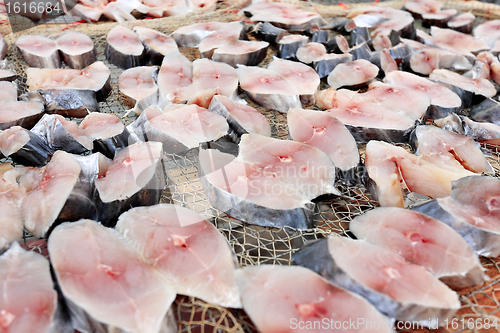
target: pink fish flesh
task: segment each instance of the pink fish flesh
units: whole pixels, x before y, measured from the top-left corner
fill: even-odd
[[[235,41],[239,39],[245,39],[246,36],[242,22],[236,21],[238,22],[232,22],[222,27],[221,29],[214,32],[209,35],[201,40],[198,47],[200,53],[202,57],[207,58],[211,58],[214,52],[214,50],[224,45]]]
[[[158,85],[155,83],[158,76],[158,67],[154,66],[140,66],[125,70],[118,79],[118,89],[124,96],[129,105],[134,106],[140,101],[156,94],[158,90]]]
[[[59,37],[55,41],[64,61],[70,68],[77,69],[82,69],[90,65],[96,61],[97,53],[92,40],[85,34],[77,32],[68,32]]]
[[[106,49],[105,51],[107,60],[112,64],[113,64],[120,68],[127,69],[132,67],[144,65],[144,47],[138,36],[129,29],[121,25],[118,25],[111,29],[106,38]]]
[[[25,197],[26,193],[25,188],[19,185],[16,178],[19,176],[18,170],[15,170],[10,163],[4,163],[0,165],[0,169],[2,180],[0,184],[0,210],[1,208],[3,213],[0,219],[0,225],[3,231],[0,237],[0,249],[6,249],[9,245],[15,241],[21,242],[24,232],[24,222],[22,216],[21,204]]]
[[[49,38],[44,36],[22,35],[16,40],[15,44],[25,60],[30,67],[47,68],[61,68],[61,61],[58,48],[56,42]]]
[[[377,76],[379,72],[379,68],[368,61],[363,59],[360,59],[355,61],[347,63],[340,64],[336,66],[328,76],[327,81],[331,88],[337,89],[343,86],[356,86],[360,84],[365,83],[369,81]]]
[[[447,24],[448,28],[464,33],[469,34],[471,34],[473,30],[474,22],[476,17],[471,13],[470,12],[466,12],[456,16],[451,19]]]
[[[197,23],[181,27],[176,30],[172,33],[172,36],[175,40],[178,46],[191,47],[198,47],[201,40],[214,32],[223,28],[227,25],[227,23],[219,22],[203,22],[201,23]]]
[[[166,35],[156,30],[138,26],[133,28],[133,32],[137,35],[142,42],[145,48],[145,55],[148,59],[148,62],[155,65],[161,65],[164,56],[171,52],[178,52],[178,47],[176,43],[174,38]]]
[[[269,44],[269,42],[236,40],[228,44],[223,45],[215,50],[212,56],[212,60],[226,63],[234,67],[238,64],[241,64],[251,66],[257,66],[266,57]]]
[[[122,234],[126,241],[138,251],[148,264],[155,268],[168,282],[177,293],[199,298],[209,303],[232,308],[241,308],[241,303],[234,275],[235,263],[235,256],[225,237],[210,223],[194,211],[180,206],[168,204],[160,204],[155,206],[134,208],[121,215],[115,229]]]

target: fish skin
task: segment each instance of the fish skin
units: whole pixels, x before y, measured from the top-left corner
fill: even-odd
[[[237,266],[235,256],[225,237],[210,223],[202,216],[191,210],[180,206],[169,204],[160,204],[149,207],[139,207],[131,209],[121,215],[116,226],[116,230],[121,233],[127,242],[137,250],[148,263],[158,271],[175,290],[179,294],[196,297],[212,304],[233,308],[241,308],[241,303],[234,275],[234,270]]]
[[[500,103],[491,98],[487,98],[482,102],[472,108],[469,114],[472,119],[479,122],[489,122],[500,126]]]
[[[222,46],[214,50],[212,57],[212,60],[226,63],[234,67],[238,64],[241,64],[249,66],[256,66],[263,61],[267,54],[269,43],[267,42],[248,41],[242,40],[238,40]],[[237,52],[239,48],[247,48],[248,49],[246,53],[241,53]]]
[[[350,62],[354,60],[353,54],[345,53],[343,54],[327,54],[317,59],[312,63],[313,67],[320,77],[321,78],[328,76],[331,72],[338,64]]]
[[[175,41],[174,37],[164,34],[156,30],[139,26],[133,27],[133,32],[137,34],[143,45],[145,49],[145,57],[147,60],[147,62],[153,65],[161,65],[165,54],[172,52],[179,52],[178,47]]]
[[[470,12],[466,12],[456,16],[449,21],[447,23],[447,27],[462,33],[469,34],[471,34],[473,30],[475,18],[477,18]]]
[[[294,318],[297,322],[308,323],[313,317],[315,322],[325,322],[326,318],[333,321],[349,318],[365,318],[370,322],[375,322],[379,323],[380,328],[375,330],[362,324],[351,331],[362,332],[393,332],[393,323],[380,313],[362,297],[329,283],[319,275],[308,269],[298,266],[262,265],[244,267],[237,271],[237,278],[245,311],[261,333],[288,332],[312,332],[311,328],[301,327],[293,328]],[[314,332],[329,332],[333,331],[333,326],[323,327],[314,329]],[[273,304],[276,311],[270,311],[269,304]]]
[[[477,256],[464,239],[450,227],[443,223],[422,213],[406,209],[391,207],[379,207],[357,217],[350,222],[349,229],[356,237],[372,244],[386,248],[399,254],[409,262],[422,266],[443,282],[452,288],[463,288],[483,284],[486,279],[483,268]]]
[[[97,53],[93,41],[86,35],[82,33],[71,31],[64,34],[55,41],[56,43],[62,58],[66,65],[74,69],[82,69],[90,65],[96,61],[97,57]],[[79,48],[83,49],[77,49],[77,43]]]
[[[14,126],[0,132],[0,152],[6,157],[10,157],[15,162],[27,166],[40,167],[46,164],[50,158],[50,156],[53,152],[46,141],[42,136],[18,126]]]
[[[240,141],[238,157],[212,149],[200,150],[199,168],[203,187],[210,203],[230,216],[237,218],[248,223],[266,226],[280,227],[287,226],[300,229],[306,229],[312,227],[312,212],[313,204],[309,201],[322,194],[339,194],[334,187],[335,168],[328,156],[317,148],[297,142],[269,138],[256,134],[244,134]],[[283,193],[290,190],[294,191],[283,200],[284,196],[275,192]],[[291,177],[292,173],[298,174],[300,172],[305,173],[304,177]],[[303,172],[297,169],[301,166],[306,168]],[[262,193],[269,190],[269,195],[263,196]],[[314,185],[309,184],[313,178]],[[287,153],[291,156],[280,156]],[[312,163],[309,167],[304,165]]]
[[[40,92],[45,102],[47,113],[54,113],[70,117],[83,118],[90,112],[99,112],[99,106],[96,97],[96,92],[91,90],[73,90],[70,89],[66,90],[45,90]]]
[[[201,40],[211,34],[227,25],[227,23],[219,22],[200,22],[179,28],[172,33],[172,36],[175,40],[178,46],[189,47],[198,47]]]
[[[346,237],[330,236],[324,239],[308,244],[293,255],[294,262],[320,274],[330,282],[364,297],[381,312],[389,317],[399,320],[418,321],[425,325],[433,325],[453,316],[460,307],[459,296],[422,267],[407,262],[400,256],[392,251],[369,244],[364,241],[347,239]],[[372,274],[364,276],[362,281],[354,266],[356,261],[361,267],[366,267],[358,258],[364,253],[371,253],[372,258],[381,259],[382,256],[389,259],[384,263],[379,260],[375,260],[369,263]],[[350,265],[336,253],[347,251],[343,247],[351,249]],[[405,281],[398,285],[397,277],[402,275]],[[422,287],[415,283],[418,276],[421,282],[426,284]],[[437,291],[444,294],[445,300],[436,295]],[[394,296],[390,294],[391,290],[390,285],[393,281]],[[397,301],[397,296],[401,297],[406,296],[406,300]],[[427,294],[427,298],[423,300],[422,294]],[[434,289],[434,293],[430,294],[430,289]],[[390,266],[380,267],[385,264]],[[379,279],[378,285],[375,279]],[[415,289],[421,291],[415,293]],[[375,280],[370,282],[370,278]],[[435,306],[431,303],[437,303]]]
[[[500,229],[497,224],[498,218],[496,217],[498,214],[494,206],[498,199],[498,180],[494,178],[482,176],[472,176],[460,179],[453,183],[453,189],[450,197],[442,198],[425,203],[412,209],[430,216],[450,226],[462,236],[473,250],[479,255],[487,257],[495,257],[500,255]]]
[[[288,35],[288,31],[284,29],[279,28],[267,22],[261,23],[258,27],[256,32],[260,39],[264,41],[268,42],[272,44],[277,44],[283,37]]]
[[[298,49],[303,46],[307,44],[309,39],[307,36],[301,35],[287,35],[282,38],[278,43],[278,57],[284,59],[295,58]]]
[[[137,252],[127,244],[121,235],[115,230],[104,227],[97,222],[89,220],[82,220],[75,222],[62,224],[55,229],[48,242],[48,249],[58,282],[66,298],[85,312],[91,321],[97,321],[102,328],[113,327],[132,333],[159,333],[163,321],[175,297],[175,292],[169,285],[165,283],[154,269],[142,260]],[[74,260],[75,256],[82,260]]]

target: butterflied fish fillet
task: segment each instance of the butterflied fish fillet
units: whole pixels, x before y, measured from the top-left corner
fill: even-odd
[[[150,207],[144,207],[134,208],[121,215],[115,229],[122,234],[127,242],[135,248],[151,266],[157,269],[177,293],[199,298],[209,303],[232,308],[240,308],[241,304],[234,276],[235,260],[233,252],[227,241],[214,226],[197,213],[189,209],[174,205],[166,204],[161,204]]]
[[[318,148],[328,154],[335,166],[344,171],[346,171],[358,165],[360,161],[357,145],[355,140],[343,123],[326,112],[298,109],[290,109],[287,118],[290,136],[293,140],[307,144]]]
[[[120,150],[116,154],[113,160],[105,165],[100,166],[100,176],[95,182],[96,187],[98,194],[98,201],[99,219],[103,225],[110,226],[114,226],[120,214],[133,207],[154,205],[158,203],[165,184],[165,171],[163,167],[163,155],[161,142],[138,142]]]
[[[47,68],[61,68],[61,61],[58,48],[56,42],[51,39],[50,38],[38,35],[22,35],[16,40],[15,44],[25,60],[30,67]]]
[[[267,67],[267,69],[275,72],[282,76],[294,85],[299,90],[301,103],[304,105],[315,105],[315,100],[314,96],[319,87],[320,81],[319,75],[310,67],[301,63],[292,61],[284,60],[274,57],[272,62]]]
[[[202,39],[198,46],[201,56],[205,58],[212,58],[214,50],[224,45],[235,41],[239,39],[245,39],[246,36],[242,22],[236,21],[238,22],[232,22],[227,24],[220,29],[216,31]]]
[[[117,116],[111,114],[101,113],[91,113],[80,123],[79,128],[83,130],[86,136],[92,139],[94,147],[93,151],[101,152],[104,155],[109,158],[114,158],[116,151],[129,145],[139,141],[135,136],[131,135],[130,130],[126,128]]]
[[[239,65],[236,70],[239,78],[241,89],[254,101],[264,107],[287,113],[289,108],[299,108],[302,106],[300,100],[300,91],[291,82],[281,75],[268,69]]]
[[[176,42],[179,46],[190,47],[198,47],[198,46],[202,39],[215,32],[216,31],[221,29],[227,25],[227,23],[219,22],[203,22],[193,24],[179,28],[172,33],[172,37],[174,38]]]
[[[303,248],[293,256],[294,261],[300,265],[312,269],[323,276],[336,285],[359,294],[367,299],[380,311],[391,318],[404,321],[418,321],[426,325],[434,325],[452,317],[460,307],[458,295],[421,266],[409,263],[404,258],[390,250],[359,240],[353,240],[346,237],[331,236]]]
[[[354,326],[358,329],[335,329],[341,332],[393,332],[393,324],[365,299],[355,294],[331,284],[323,278],[312,271],[303,267],[296,266],[260,265],[251,267],[246,267],[237,271],[237,279],[242,299],[243,307],[259,331],[263,333],[286,332],[330,332],[334,329],[333,325],[324,326],[320,323],[341,322],[350,318],[362,318],[371,323],[378,323],[378,330],[363,323]],[[298,327],[298,323],[303,323],[302,327]],[[311,326],[306,326],[307,322]]]
[[[365,162],[369,176],[375,183],[377,189],[372,189],[373,194],[377,199],[381,206],[404,207],[404,197],[401,183],[403,182],[410,191],[435,198],[448,196],[451,190],[452,181],[474,174],[467,170],[457,170],[443,169],[419,157],[407,152],[404,148],[397,147],[385,142],[371,140],[366,147],[366,158]]]
[[[47,165],[39,169],[33,168],[26,169],[20,177],[20,185],[26,188],[27,194],[21,205],[23,218],[25,227],[31,234],[37,238],[45,237],[53,224],[58,218],[65,208],[66,202],[78,180],[81,169],[78,161],[69,154],[63,151],[57,151]]]
[[[409,262],[422,266],[452,288],[463,288],[482,284],[485,280],[483,269],[477,256],[464,239],[450,227],[433,218],[417,212],[400,208],[388,207],[381,207],[367,212],[357,217],[350,222],[349,229],[358,239],[362,239],[375,245],[390,249],[401,256]]]
[[[431,109],[429,113],[430,116],[435,119],[440,118],[452,112],[457,111],[461,108],[462,102],[459,96],[449,89],[441,85],[419,76],[410,73],[399,71],[394,71],[386,75],[384,81],[395,86],[404,87],[425,93],[425,94],[431,98]]]
[[[460,179],[453,183],[453,188],[449,197],[438,199],[411,209],[414,209],[437,219],[447,224],[460,234],[477,254],[488,257],[495,257],[500,255],[500,232],[498,204],[500,196],[500,182],[498,179],[482,176],[473,176]]]
[[[0,152],[6,157],[10,157],[15,162],[27,166],[32,166],[39,167],[45,165],[53,152],[44,137],[18,126],[14,126],[0,132]]]
[[[266,117],[256,109],[244,104],[232,101],[230,98],[220,95],[213,96],[213,98],[208,109],[215,112],[226,118],[229,126],[236,136],[239,137],[246,133],[255,133],[266,136],[271,136],[271,127]]]
[[[1,296],[0,300],[2,332],[19,333],[29,332],[38,333],[42,333],[53,332],[51,330],[57,304],[57,294],[53,287],[49,264],[48,260],[40,254],[33,251],[25,251],[16,241],[7,251],[0,256],[0,266]]]
[[[304,31],[309,29],[313,25],[322,26],[325,22],[319,14],[312,12],[306,11],[293,4],[271,2],[273,3],[265,2],[257,2],[241,10],[248,16],[250,16],[252,21],[256,21],[269,22],[278,27],[292,31]]]
[[[144,65],[144,47],[138,36],[129,29],[121,25],[118,25],[111,29],[106,38],[107,43],[106,46],[106,57],[109,62],[121,68],[126,69],[137,66]]]
[[[82,69],[90,65],[96,61],[97,53],[92,40],[86,34],[71,31],[64,34],[55,41],[65,63],[71,68],[76,69]]]
[[[77,123],[73,121],[67,120],[63,117],[59,115],[51,115],[45,114],[40,121],[30,130],[34,133],[45,139],[52,152],[59,150],[63,150],[70,153],[78,154],[86,152],[93,149],[92,140],[85,134],[83,130],[79,128]]]
[[[472,172],[494,174],[495,172],[479,148],[477,147],[472,139],[466,136],[454,133],[434,126],[427,125],[417,126],[415,133],[415,144],[417,148],[417,155],[420,155],[424,159],[444,169],[459,171],[464,169],[472,171]]]
[[[333,70],[328,76],[327,80],[330,87],[337,89],[343,86],[355,86],[366,82],[376,77],[379,72],[379,68],[375,65],[368,61],[363,59],[355,61],[337,65]]]
[[[125,70],[118,79],[118,86],[119,90],[124,96],[129,105],[134,106],[142,100],[154,95],[156,96],[158,90],[158,86],[156,83],[158,75],[158,66],[140,66]]]
[[[15,170],[10,163],[0,164],[0,170],[2,181],[0,184],[0,207],[2,214],[0,217],[0,227],[2,228],[2,232],[0,235],[0,249],[4,249],[10,246],[11,243],[15,241],[21,241],[24,233],[24,224],[22,216],[21,204],[26,195],[26,189],[18,184],[17,179],[19,175],[18,170]]]
[[[249,66],[256,66],[263,61],[267,54],[267,50],[269,46],[269,42],[259,41],[253,41],[237,40],[215,49],[211,58],[213,60],[226,63],[234,67],[238,64],[241,64]]]
[[[171,52],[178,52],[178,47],[176,43],[174,38],[166,35],[156,30],[138,26],[133,28],[133,31],[137,34],[139,38],[142,42],[145,48],[145,55],[148,60],[146,61],[155,65],[161,65],[164,55],[165,55]]]
[[[301,229],[306,229],[312,226],[312,205],[310,200],[322,194],[338,194],[334,186],[335,172],[335,167],[329,157],[319,149],[305,144],[288,140],[281,140],[270,138],[256,134],[244,134],[240,140],[238,157],[211,149],[205,150],[200,150],[200,168],[201,180],[206,194],[211,204],[228,215],[252,224],[277,227],[288,226]]]
[[[163,143],[163,151],[170,154],[177,153],[175,154],[184,153],[193,148],[197,148],[201,143],[214,141],[227,134],[229,127],[226,121],[222,116],[195,105],[188,105],[164,113],[158,112],[157,108],[151,107],[144,111],[135,123],[135,132],[139,137],[145,141],[155,141]]]
[[[133,333],[159,333],[162,321],[175,298],[175,291],[166,283],[162,279],[156,270],[140,259],[140,255],[129,245],[117,231],[104,227],[98,223],[90,220],[81,220],[77,222],[63,224],[55,229],[48,242],[48,249],[53,267],[64,296],[83,310],[95,320],[116,328]]]
[[[103,100],[111,89],[110,84],[110,71],[104,63],[99,61],[92,64],[85,69],[81,70],[73,69],[45,69],[29,68],[26,70],[27,80],[27,86],[30,91],[41,89],[42,90],[65,90],[69,89],[78,90],[90,90],[96,93],[98,100]]]

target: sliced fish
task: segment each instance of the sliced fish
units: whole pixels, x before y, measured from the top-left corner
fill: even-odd
[[[452,9],[441,10],[433,13],[427,13],[422,15],[423,22],[431,26],[435,27],[439,27],[443,28],[447,27],[447,23],[455,16],[456,16],[458,12],[457,10],[452,8]]]
[[[185,153],[191,149],[199,147],[200,143],[214,141],[222,137],[228,133],[229,128],[225,118],[196,105],[188,105],[163,113],[152,107],[146,109],[136,121],[135,134],[144,141],[154,141],[162,143],[164,152],[170,154],[178,154]]]
[[[44,107],[43,103],[36,101],[14,101],[12,102],[4,102],[0,103],[0,130],[4,130],[13,126],[20,126],[29,129],[33,127],[38,121],[41,118],[44,111]]]
[[[292,139],[318,148],[327,154],[333,162],[336,167],[343,171],[347,171],[357,166],[360,162],[360,158],[358,148],[354,138],[342,122],[337,119],[326,112],[298,109],[290,109],[287,119],[289,134]]]
[[[106,165],[102,165],[99,178],[95,182],[96,187],[98,194],[98,201],[99,221],[106,226],[114,226],[116,223],[120,214],[133,207],[158,204],[165,185],[165,171],[163,165],[163,156],[161,143],[157,142],[138,142],[124,148],[117,152],[112,162]]]
[[[406,10],[413,14],[417,18],[421,18],[423,14],[434,13],[440,11],[443,5],[440,1],[432,0],[413,0],[405,3],[404,8]]]
[[[1,179],[0,188],[0,209],[2,210],[2,214],[0,217],[0,227],[2,228],[2,232],[0,235],[0,249],[3,250],[9,247],[14,241],[21,242],[24,234],[24,222],[22,216],[21,204],[26,195],[26,189],[18,184],[17,178],[19,175],[19,169],[14,169],[10,163],[2,163],[0,166]]]
[[[444,46],[463,54],[467,56],[473,53],[489,50],[491,48],[485,42],[472,36],[449,29],[444,29],[437,27],[431,27],[430,33],[433,38],[434,42],[438,42],[437,46],[443,45]]]
[[[260,265],[258,266],[248,266],[237,271],[237,279],[245,311],[260,332],[266,333],[295,331],[300,332],[311,332],[315,327],[314,332],[329,332],[334,329],[331,325],[316,325],[320,323],[341,322],[347,318],[364,318],[358,325],[353,325],[358,329],[352,329],[353,332],[393,332],[393,324],[365,299],[355,294],[331,284],[319,275],[308,269],[298,266]],[[378,329],[373,329],[373,325],[365,324],[364,320],[371,323],[378,323]],[[268,309],[271,303],[280,311],[275,312]],[[299,323],[305,324],[300,328]],[[307,327],[305,323],[311,324]]]
[[[444,169],[419,157],[408,152],[403,148],[395,146],[385,142],[371,140],[366,147],[366,155],[365,162],[370,179],[374,182],[369,188],[372,194],[382,206],[400,207],[404,209],[405,203],[402,182],[409,191],[435,198],[448,196],[450,194],[452,181],[474,174],[468,170]]]
[[[423,267],[452,288],[463,288],[482,284],[485,280],[484,270],[477,256],[464,239],[456,232],[444,223],[420,213],[406,209],[391,207],[380,207],[358,216],[350,222],[349,229],[356,237],[372,244],[386,248],[400,255],[409,262]]]
[[[462,102],[459,96],[449,89],[444,86],[419,76],[409,73],[401,71],[394,71],[387,74],[384,81],[395,86],[404,87],[425,93],[431,100],[431,106],[429,112],[429,116],[434,119],[438,119],[453,112],[458,112],[461,108]]]
[[[79,154],[87,152],[93,148],[92,140],[87,136],[83,130],[79,128],[77,123],[73,121],[67,120],[63,117],[59,115],[51,115],[45,114],[35,126],[30,131],[45,139],[46,142],[51,152],[62,150],[70,153]]]
[[[65,214],[64,210],[70,208],[65,205],[78,179],[81,169],[77,160],[69,154],[63,151],[56,151],[48,164],[40,169],[32,168],[26,169],[20,178],[20,185],[26,188],[27,194],[21,205],[25,228],[36,238],[46,237],[54,224],[62,221],[57,221],[59,216]]]
[[[369,7],[359,7],[351,10],[347,16],[350,18],[354,18],[359,15],[366,14],[386,19],[376,25],[371,34],[374,37],[378,35],[390,35],[391,31],[394,30],[403,37],[412,38],[415,32],[413,25],[414,19],[408,12],[392,8],[375,6]]]
[[[373,79],[377,76],[379,72],[379,68],[377,66],[366,60],[360,59],[352,62],[340,64],[336,66],[328,76],[327,81],[330,86],[335,89],[345,86],[357,86]]]
[[[13,102],[18,100],[18,88],[17,83],[13,82],[5,81],[0,81],[0,102]]]
[[[199,51],[202,57],[207,58],[212,58],[214,50],[224,45],[235,41],[239,39],[246,39],[246,33],[244,29],[243,21],[235,21],[227,24],[220,29],[214,32],[202,39],[198,46]]]
[[[393,59],[389,50],[385,49],[386,50],[372,52],[370,62],[379,67],[380,71],[385,75],[393,71],[397,71],[398,69],[398,65],[394,59]]]
[[[50,266],[48,260],[42,255],[33,251],[24,250],[16,241],[7,251],[0,256],[0,279],[2,287],[2,296],[0,300],[0,306],[2,309],[2,330],[5,332],[48,332],[54,330],[53,321],[55,316],[57,304],[57,294],[54,289],[50,271]],[[57,327],[57,329],[62,329],[62,327]]]
[[[459,32],[467,34],[471,34],[473,30],[475,18],[477,18],[471,12],[467,12],[461,14],[454,17],[449,21],[447,23],[448,28],[455,30]]]
[[[55,229],[48,242],[48,249],[57,280],[65,297],[71,302],[81,309],[94,320],[109,326],[111,330],[119,329],[133,333],[159,333],[165,316],[175,298],[175,292],[161,277],[155,269],[140,259],[139,253],[129,246],[120,234],[115,230],[104,227],[98,223],[90,220],[81,220],[77,222],[63,224]],[[83,259],[75,261],[75,256]]]
[[[255,66],[262,62],[266,56],[269,45],[269,42],[259,41],[253,41],[237,40],[230,43],[223,45],[215,50],[212,56],[212,60],[226,63],[234,67],[239,64],[250,66]]]
[[[312,227],[312,204],[310,200],[322,194],[339,194],[334,186],[335,174],[335,166],[326,154],[317,148],[296,141],[274,139],[256,134],[244,134],[240,140],[238,157],[212,149],[200,150],[199,168],[203,187],[209,201],[213,206],[231,216],[248,223],[264,226],[279,227],[287,226],[299,229],[307,229]]]
[[[278,57],[285,59],[294,58],[296,57],[296,53],[299,48],[307,44],[309,40],[308,36],[301,35],[297,35],[289,35],[282,37],[278,43]]]
[[[260,22],[269,22],[278,27],[291,31],[304,31],[309,30],[311,26],[316,25],[321,26],[325,24],[324,19],[317,13],[303,10],[296,5],[287,3],[265,2],[257,2],[243,9],[243,13],[253,21]]]
[[[289,61],[274,57],[272,62],[267,67],[267,69],[276,72],[294,85],[299,90],[301,105],[315,105],[315,94],[319,88],[320,78],[316,72],[313,69],[306,65],[298,62]]]
[[[97,53],[93,41],[86,34],[71,31],[64,34],[55,41],[64,61],[70,68],[77,69],[82,69],[90,65],[96,61],[97,57]]]
[[[26,62],[30,67],[47,68],[61,68],[61,60],[56,42],[47,37],[38,35],[22,35],[16,40],[15,44]]]
[[[490,20],[486,22],[479,25],[474,28],[473,33],[474,37],[478,39],[483,40],[487,43],[492,47],[497,40],[500,39],[500,20]]]
[[[306,64],[310,64],[314,61],[323,56],[327,54],[327,52],[326,48],[323,44],[319,43],[311,42],[299,48],[296,53],[296,56],[298,60]]]
[[[48,161],[52,151],[44,138],[30,131],[18,126],[14,126],[0,132],[0,151],[3,156],[12,158],[11,159],[15,162],[25,166],[32,166],[39,167],[45,165]]]
[[[444,129],[452,131],[459,134],[465,135],[476,141],[496,146],[500,146],[500,125],[486,122],[476,122],[464,116],[459,116],[455,114],[450,114],[449,116],[433,121],[436,125]]]
[[[178,46],[191,47],[198,47],[202,39],[213,33],[218,30],[222,29],[228,24],[221,22],[203,22],[189,25],[179,28],[172,33],[172,36],[175,40]]]
[[[379,51],[390,48],[395,45],[393,45],[389,37],[385,35],[380,35],[375,37],[369,42],[371,42],[371,46],[375,51]]]
[[[404,321],[418,321],[422,324],[431,326],[452,318],[460,307],[460,302],[457,294],[422,267],[408,262],[401,256],[387,249],[359,240],[353,240],[346,237],[331,236],[303,248],[293,256],[294,261],[300,265],[313,270],[322,275],[334,284],[363,296],[381,312],[392,318]],[[366,271],[369,266],[370,274]]]
[[[416,52],[410,55],[409,57],[405,58],[405,64],[407,68],[413,72],[424,75],[430,75],[434,70],[439,68],[439,54],[435,50],[429,49],[425,49]]]
[[[158,89],[157,81],[158,77],[158,66],[140,66],[125,70],[118,79],[118,88],[120,92],[125,98],[125,100],[129,106],[134,107],[135,111],[138,103],[144,100],[157,97]]]
[[[328,76],[332,71],[338,64],[350,62],[354,60],[353,54],[348,53],[342,54],[326,54],[314,60],[312,64],[313,67],[320,77],[321,78]]]
[[[120,68],[127,69],[132,67],[144,65],[145,49],[139,37],[129,29],[120,25],[118,25],[111,29],[106,38],[106,58],[110,63],[115,65]]]
[[[108,158],[114,158],[116,151],[129,145],[136,142],[131,136],[129,131],[120,120],[117,116],[111,114],[101,113],[91,113],[83,119],[79,126],[86,136],[93,140],[94,152],[100,152]]]
[[[132,29],[137,35],[142,42],[145,48],[145,57],[147,58],[147,62],[156,65],[161,65],[163,58],[167,53],[174,52],[178,52],[178,47],[174,37],[168,36],[156,30],[143,27],[137,26]]]
[[[121,215],[115,229],[122,234],[126,241],[134,247],[148,263],[158,271],[178,294],[186,295],[199,298],[209,303],[232,308],[241,308],[241,303],[234,275],[235,263],[235,256],[225,237],[218,232],[217,228],[196,212],[180,206],[168,204],[161,204],[153,206],[133,208]]]
[[[429,75],[429,79],[440,83],[451,88],[462,100],[463,104],[467,107],[471,105],[473,101],[474,95],[483,96],[487,98],[495,96],[497,92],[496,89],[490,81],[482,78],[473,79],[445,69],[436,69]]]
[[[343,53],[347,53],[349,49],[349,46],[347,41],[343,35],[337,35],[333,37],[328,41],[325,44],[326,49],[328,53],[335,53],[339,54]]]
[[[217,113],[225,118],[230,127],[237,139],[246,133],[255,133],[266,136],[271,136],[271,127],[266,117],[256,109],[247,105],[236,102],[225,96],[219,95],[215,95],[212,100],[209,107],[209,110]]]
[[[89,90],[95,92],[98,101],[104,100],[111,89],[110,82],[110,70],[103,62],[99,61],[92,64],[85,69],[81,70],[73,69],[45,69],[29,68],[26,70],[28,90],[32,91],[41,89],[42,91],[47,90]]]
[[[254,101],[264,107],[286,113],[289,108],[301,108],[300,95],[300,91],[291,82],[281,75],[268,69],[239,65],[236,70],[240,81],[240,88]]]
[[[258,28],[256,28],[256,32],[259,38],[264,41],[274,44],[277,44],[283,37],[288,35],[288,31],[287,30],[276,27],[271,24],[267,22],[263,22],[265,23],[260,23],[258,24]]]
[[[97,100],[96,92],[91,90],[71,89],[66,89],[62,90],[58,89],[50,89],[39,92],[43,99],[47,113],[53,113],[70,117],[82,118],[89,114],[89,112],[99,112],[99,106]]]
[[[500,103],[494,99],[488,98],[482,102],[471,109],[469,113],[470,117],[474,120],[480,122],[488,122],[493,123],[500,126]]]
[[[159,70],[157,82],[161,96],[172,103],[178,103],[183,101],[182,89],[191,85],[193,78],[193,71],[192,64],[185,56],[180,53],[173,52],[166,55]]]
[[[466,136],[442,129],[434,126],[426,125],[420,125],[415,130],[415,144],[417,148],[417,155],[422,156],[422,158],[444,169],[455,170],[461,170],[465,169],[477,173],[481,173],[494,174],[495,172],[479,148],[477,147],[472,139]]]
[[[487,257],[495,257],[500,255],[500,228],[498,224],[499,213],[497,207],[499,195],[499,180],[494,178],[482,176],[473,176],[460,179],[453,183],[453,188],[449,197],[437,199],[411,209],[421,212],[439,220],[450,226],[462,236],[473,250],[479,255]]]

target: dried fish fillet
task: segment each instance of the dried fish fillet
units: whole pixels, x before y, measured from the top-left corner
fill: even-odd
[[[401,256],[387,249],[373,245],[361,240],[353,240],[346,237],[331,236],[303,248],[302,250],[294,254],[293,260],[300,265],[312,269],[323,276],[336,285],[356,293],[366,298],[381,312],[392,318],[404,321],[418,321],[425,325],[434,325],[452,317],[460,307],[458,295],[421,266],[415,265],[408,262]],[[370,273],[367,274],[367,267]]]
[[[241,303],[234,275],[235,259],[233,252],[227,241],[212,224],[205,220],[202,216],[191,210],[180,206],[168,204],[161,204],[153,206],[133,208],[121,215],[115,229],[122,234],[126,241],[134,247],[150,265],[156,269],[168,282],[177,293],[199,298],[209,303],[232,308],[241,308]]]
[[[442,281],[453,288],[463,288],[482,284],[485,280],[485,274],[478,257],[463,238],[451,228],[437,220],[420,213],[406,209],[390,207],[381,207],[362,214],[350,222],[349,229],[356,237],[375,245],[389,249],[400,255],[407,261],[425,268]]]

